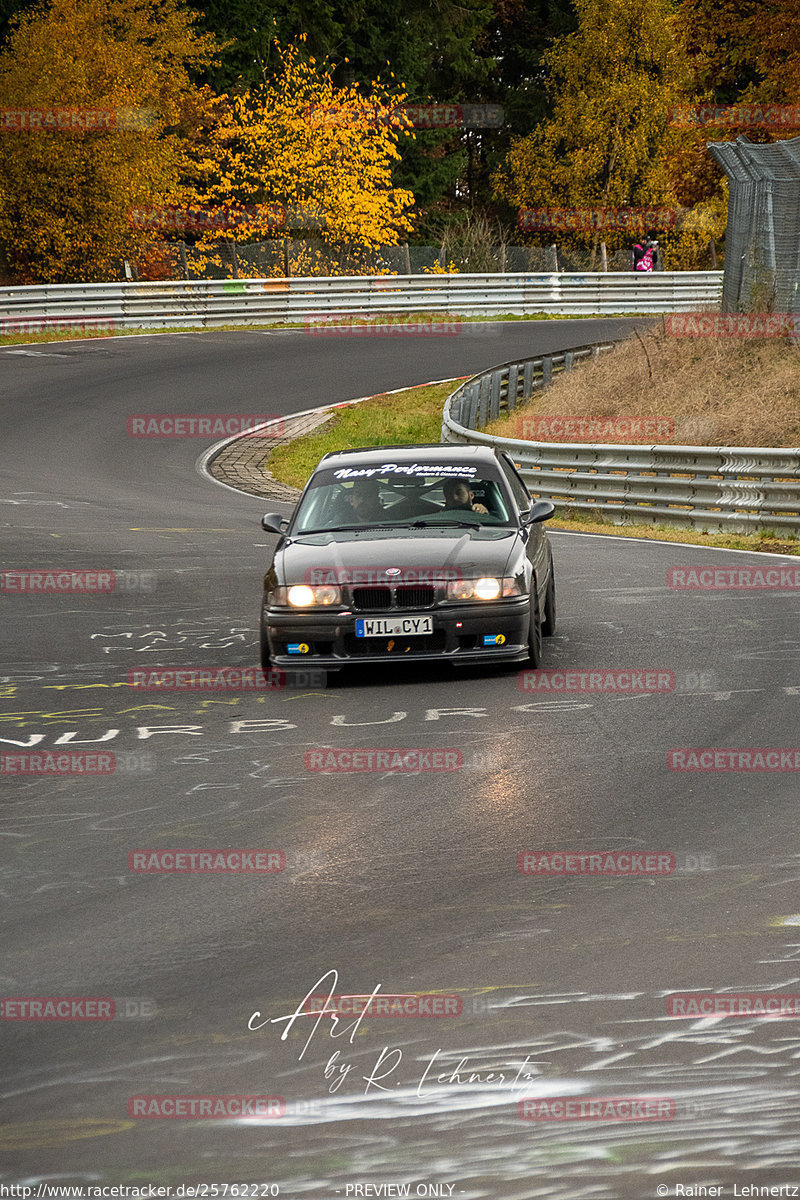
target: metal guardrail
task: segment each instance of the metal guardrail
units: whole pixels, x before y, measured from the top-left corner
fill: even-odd
[[[301,321],[326,314],[443,312],[458,316],[552,312],[565,314],[654,313],[719,309],[722,289],[722,271],[695,272],[548,274],[533,273],[199,280],[140,283],[58,284],[0,288],[0,332],[33,329],[36,321],[55,326],[66,322],[96,323],[124,329]]]
[[[706,530],[748,532],[769,528],[800,535],[800,449],[663,445],[636,445],[534,442],[486,435],[477,428],[505,412],[513,412],[558,373],[614,347],[610,344],[598,343],[561,353],[502,365],[471,378],[450,395],[444,405],[441,441],[495,446],[509,451],[532,492],[586,514],[598,513],[614,522],[651,521]]]

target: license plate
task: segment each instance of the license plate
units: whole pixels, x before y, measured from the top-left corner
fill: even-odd
[[[433,632],[433,618],[429,616],[408,616],[402,617],[395,616],[386,618],[365,618],[356,620],[356,637],[413,636],[429,634]]]

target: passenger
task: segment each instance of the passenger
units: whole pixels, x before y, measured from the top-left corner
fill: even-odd
[[[443,489],[445,500],[445,510],[456,509],[471,511],[477,513],[488,514],[488,509],[483,505],[474,503],[474,493],[463,480],[445,479],[443,483]]]

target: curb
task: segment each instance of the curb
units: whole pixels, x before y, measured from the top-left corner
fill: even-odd
[[[302,490],[273,480],[262,461],[276,446],[285,444],[316,428],[334,415],[337,410],[359,404],[378,396],[397,394],[411,390],[408,386],[388,391],[293,413],[267,421],[247,432],[233,435],[213,445],[201,454],[194,464],[198,473],[218,485],[236,493],[279,501],[294,505]],[[218,477],[214,472],[214,465],[233,447],[249,439],[258,431],[266,431],[266,438],[252,441],[252,453],[232,462],[228,459],[223,463],[225,475],[237,481],[232,483]],[[269,439],[269,429],[273,426],[290,426],[303,418],[321,418],[279,434],[273,439]],[[425,382],[411,387],[416,388],[445,383],[455,383],[470,377],[466,376]],[[252,491],[252,480],[248,476],[256,471],[261,471],[265,487]],[[269,446],[264,446],[264,440],[271,441]],[[241,480],[235,479],[241,473]]]

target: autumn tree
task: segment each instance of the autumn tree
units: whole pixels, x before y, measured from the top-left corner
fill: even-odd
[[[669,204],[671,197],[666,162],[670,110],[685,90],[685,66],[675,34],[670,0],[576,0],[578,30],[557,40],[543,60],[549,71],[549,92],[553,102],[552,117],[512,145],[504,165],[495,176],[496,194],[516,207],[549,205],[622,208]],[[612,243],[626,240],[620,233],[607,238]]]
[[[185,113],[210,101],[192,85],[191,72],[212,61],[214,37],[196,32],[194,19],[178,0],[52,0],[49,6],[21,13],[0,56],[0,109],[24,114],[4,121],[0,167],[0,243],[14,276],[22,282],[91,281],[117,276],[121,257],[134,257],[157,231],[137,231],[127,218],[131,210],[154,201],[164,203],[177,197],[186,165]],[[73,116],[58,124],[65,110]],[[33,109],[33,123],[24,116]]]
[[[392,186],[391,167],[398,158],[397,139],[411,135],[407,122],[397,110],[406,97],[394,87],[375,79],[368,93],[356,84],[335,86],[331,65],[303,59],[299,42],[280,50],[281,70],[272,81],[235,98],[229,121],[220,123],[213,136],[218,166],[205,196],[210,208],[239,209],[244,217],[230,233],[239,242],[274,233],[274,208],[305,215],[323,240],[333,245],[365,248],[396,243],[411,229],[410,211],[414,200],[412,193]]]
[[[800,8],[796,0],[680,0],[677,12],[679,32],[684,44],[691,73],[690,104],[700,107],[710,105],[728,107],[783,104],[795,107],[800,90]],[[718,203],[722,189],[722,172],[707,151],[707,141],[733,140],[743,132],[753,141],[770,142],[777,138],[794,137],[800,132],[797,127],[764,127],[726,122],[724,126],[705,125],[685,126],[670,158],[670,174],[680,203],[691,206]]]
[[[469,103],[496,102],[501,71],[497,47],[510,59],[518,45],[520,31],[519,8],[532,4],[539,9],[551,0],[414,0],[381,0],[366,5],[362,0],[188,0],[203,13],[204,26],[232,39],[218,68],[208,74],[208,81],[216,88],[235,92],[277,79],[283,68],[277,45],[288,45],[304,33],[303,56],[329,62],[336,87],[357,83],[369,91],[373,80],[391,70],[412,103]],[[422,130],[402,144],[402,157],[394,162],[392,173],[395,186],[413,191],[419,205],[425,206],[463,194],[469,171],[477,162],[477,146],[501,141],[502,133],[493,129],[489,135],[452,130]],[[503,30],[502,46],[494,38],[495,26]],[[533,21],[538,38],[542,29]],[[552,0],[568,6],[570,0]]]

